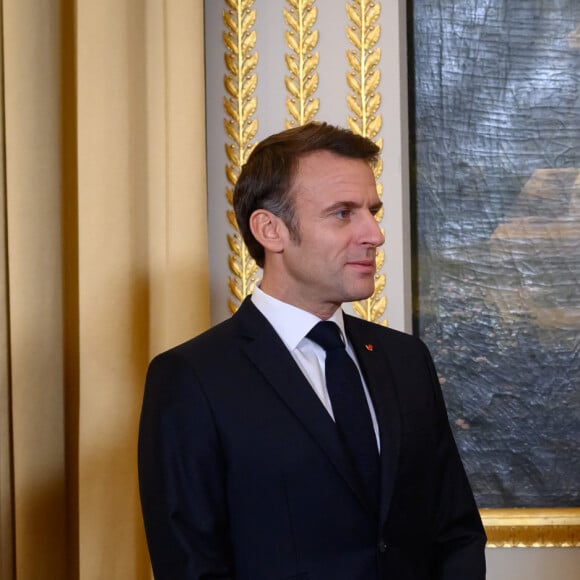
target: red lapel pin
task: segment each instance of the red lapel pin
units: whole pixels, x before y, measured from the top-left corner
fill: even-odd
[[[365,344],[365,347],[368,351],[372,352],[373,350],[373,345],[369,343],[370,344]]]

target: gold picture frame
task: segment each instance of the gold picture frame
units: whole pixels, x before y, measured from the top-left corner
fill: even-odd
[[[532,547],[536,548],[565,547],[580,547],[580,508],[489,508],[480,510],[483,522],[488,538],[487,546],[491,548]]]

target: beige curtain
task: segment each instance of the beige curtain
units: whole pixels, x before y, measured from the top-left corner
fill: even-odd
[[[209,296],[206,218],[203,24],[203,0],[2,0],[1,31],[2,53],[2,119],[0,167],[2,198],[0,206],[0,301],[0,577],[4,580],[114,579],[131,580],[151,577],[138,499],[136,468],[136,435],[146,364],[153,354],[209,327]]]

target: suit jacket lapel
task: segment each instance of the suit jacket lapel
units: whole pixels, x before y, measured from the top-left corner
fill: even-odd
[[[315,393],[274,329],[252,303],[246,298],[235,316],[240,323],[242,334],[249,338],[244,347],[247,356],[294,414],[326,454],[339,473],[346,481],[363,504],[370,509],[357,476],[343,450],[334,422]]]
[[[391,369],[388,360],[389,354],[385,352],[381,345],[379,334],[370,326],[353,317],[345,316],[345,322],[346,330],[356,355],[372,400],[379,428],[381,448],[380,460],[381,472],[380,523],[384,523],[387,517],[392,497],[397,468],[400,443],[400,413]]]

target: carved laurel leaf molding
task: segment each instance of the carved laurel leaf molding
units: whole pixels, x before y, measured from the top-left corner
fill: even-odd
[[[314,0],[287,0],[288,8],[284,8],[284,19],[288,27],[285,33],[285,40],[291,52],[285,55],[285,61],[289,74],[285,78],[285,85],[289,95],[286,99],[286,106],[291,119],[285,121],[286,128],[302,125],[314,119],[319,110],[320,102],[314,95],[318,87],[319,77],[316,71],[319,63],[319,54],[313,52],[318,43],[319,33],[314,27],[317,17],[317,10]]]
[[[381,12],[381,3],[367,0],[355,0],[346,4],[347,17],[350,22],[346,29],[346,35],[351,47],[346,53],[349,70],[346,76],[347,84],[350,91],[346,98],[351,115],[347,118],[348,127],[354,132],[374,140],[382,149],[382,138],[376,138],[382,126],[382,115],[378,112],[381,104],[381,95],[378,91],[381,76],[380,65],[381,51],[377,44],[380,38],[381,28],[378,22]],[[387,321],[383,318],[388,300],[384,294],[386,283],[386,276],[381,272],[385,257],[384,250],[380,249],[377,252],[377,272],[375,276],[375,288],[373,294],[366,300],[353,303],[353,308],[358,317],[387,326]],[[379,181],[384,166],[380,159],[374,170],[379,196],[382,196],[382,185]],[[382,209],[376,216],[378,222],[382,221],[383,213]]]
[[[231,208],[233,204],[233,190],[241,169],[253,147],[258,128],[258,122],[255,116],[257,105],[257,99],[254,94],[258,81],[255,71],[258,61],[258,54],[254,51],[257,35],[255,28],[256,12],[253,8],[254,0],[225,0],[227,7],[223,12],[223,20],[225,27],[223,34],[223,41],[225,49],[224,58],[227,71],[224,77],[224,86],[226,93],[224,97],[224,127],[229,141],[224,144],[228,162],[225,169],[229,185],[226,189],[226,198]],[[251,293],[256,281],[258,266],[250,255],[240,234],[233,209],[229,209],[227,213],[227,219],[233,231],[227,238],[229,248],[228,263],[231,274],[228,280],[228,284],[231,296],[228,300],[228,306],[231,312],[235,312],[246,295]]]

